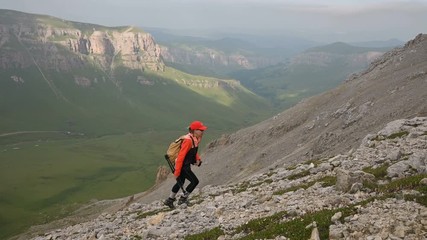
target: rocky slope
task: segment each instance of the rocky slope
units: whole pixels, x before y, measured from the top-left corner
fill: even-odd
[[[378,131],[389,122],[401,118],[408,118],[427,115],[427,35],[421,34],[401,48],[397,48],[385,54],[379,59],[372,63],[366,71],[354,75],[341,85],[332,90],[305,100],[276,116],[253,126],[224,136],[209,144],[203,153],[206,165],[201,171],[203,182],[210,184],[219,184],[228,183],[245,178],[256,172],[278,164],[289,163],[298,163],[309,160],[331,156],[348,151],[358,146],[363,138],[369,133]]]
[[[402,119],[391,122],[379,132],[367,135],[357,149],[330,157],[298,164],[286,163],[270,169],[263,173],[254,175],[244,181],[223,185],[214,186],[210,185],[197,190],[192,196],[190,205],[181,205],[172,211],[164,207],[160,200],[145,204],[137,201],[133,203],[128,202],[120,211],[100,214],[96,219],[32,236],[36,240],[65,239],[182,239],[190,235],[198,239],[235,239],[307,239],[408,239],[425,239],[427,235],[427,166],[427,117],[418,117],[410,119]]]

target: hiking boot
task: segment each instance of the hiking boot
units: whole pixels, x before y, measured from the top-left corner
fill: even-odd
[[[169,198],[171,197],[167,198],[163,203],[165,203],[163,204],[171,208],[174,208],[174,204],[173,204],[176,199],[174,198]]]
[[[181,196],[178,201],[178,205],[184,204],[184,203],[188,205],[189,201],[188,202],[188,197],[182,196]]]

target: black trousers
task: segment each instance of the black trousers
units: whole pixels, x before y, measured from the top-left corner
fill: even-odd
[[[199,181],[195,174],[193,173],[191,169],[191,165],[184,165],[181,170],[181,173],[177,180],[176,184],[173,186],[172,191],[172,192],[177,193],[179,190],[181,185],[183,188],[186,179],[190,181],[190,184],[184,189],[189,193],[191,193],[199,183]]]

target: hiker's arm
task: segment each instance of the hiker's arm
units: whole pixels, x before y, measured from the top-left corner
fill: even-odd
[[[184,160],[186,155],[191,148],[192,147],[192,143],[191,139],[184,139],[182,143],[180,151],[179,151],[175,166],[175,170],[174,174],[176,178],[177,177],[180,175]]]
[[[194,163],[198,166],[200,166],[202,162],[199,154],[197,152],[196,154],[196,163]]]

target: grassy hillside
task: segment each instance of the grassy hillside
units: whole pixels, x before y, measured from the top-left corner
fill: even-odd
[[[226,125],[233,128],[238,128],[250,122],[255,122],[267,114],[267,103],[252,93],[237,85],[235,89],[231,89],[227,85],[213,88],[194,87],[190,88],[181,85],[175,81],[167,78],[166,72],[163,76],[126,69],[116,69],[115,77],[121,81],[119,89],[106,75],[87,70],[84,75],[88,80],[99,79],[89,87],[82,87],[75,84],[73,73],[60,73],[44,71],[44,76],[54,83],[56,94],[50,88],[36,68],[21,70],[9,70],[0,72],[0,91],[1,97],[0,108],[5,114],[0,120],[0,133],[41,130],[48,131],[61,131],[80,132],[91,135],[101,135],[128,132],[139,132],[151,129],[175,129],[186,124],[194,118],[207,119],[215,119],[221,116],[223,122],[217,126]],[[167,70],[172,71],[169,75],[177,74],[188,82],[195,81],[188,75],[180,75],[174,70]],[[202,81],[208,83],[219,80],[203,77],[197,77]],[[25,82],[21,83],[13,81],[10,76],[18,76]],[[147,81],[146,85],[139,83],[137,79],[143,79]]]

